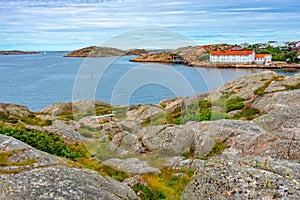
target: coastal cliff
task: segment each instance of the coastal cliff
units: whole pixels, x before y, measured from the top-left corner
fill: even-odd
[[[1,199],[23,199],[25,193],[27,199],[47,198],[88,199],[196,199],[299,199],[300,144],[299,130],[300,124],[300,74],[285,78],[270,70],[235,79],[208,93],[187,97],[181,97],[165,100],[156,105],[113,106],[99,101],[79,101],[54,104],[37,113],[30,111],[27,107],[13,104],[0,103],[0,173],[0,183]],[[113,118],[104,115],[113,113]]]

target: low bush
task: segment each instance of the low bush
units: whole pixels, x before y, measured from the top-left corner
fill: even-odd
[[[64,142],[60,137],[61,136],[51,133],[48,134],[40,131],[34,130],[27,130],[22,128],[5,126],[4,125],[0,125],[0,134],[1,134],[13,137],[29,145],[42,151],[44,151],[54,155],[61,156],[67,158],[76,159],[80,157],[86,157],[89,155],[87,151],[83,145],[77,143],[73,145],[70,145]]]

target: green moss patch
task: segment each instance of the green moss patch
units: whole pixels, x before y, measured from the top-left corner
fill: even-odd
[[[233,110],[238,110],[242,109],[245,105],[244,104],[244,98],[239,97],[235,97],[237,98],[234,98],[226,100],[226,112],[235,111]]]
[[[233,116],[233,119],[247,120],[251,120],[257,117],[257,115],[261,112],[257,109],[248,107],[246,107],[242,109],[241,112],[238,113]]]

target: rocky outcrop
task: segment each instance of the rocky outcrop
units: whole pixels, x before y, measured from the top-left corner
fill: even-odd
[[[138,131],[138,135],[141,139],[141,141],[143,145],[147,151],[154,152],[158,151],[166,153],[170,153],[174,155],[182,154],[183,153],[190,150],[190,147],[193,141],[193,133],[189,131],[182,126],[168,125],[164,125],[160,126],[151,126],[143,128],[139,133]]]
[[[138,123],[141,123],[145,121],[150,118],[159,113],[165,113],[165,111],[163,109],[156,105],[140,105],[138,106],[131,106],[127,112],[126,114],[127,116],[127,120],[132,121],[134,121]]]
[[[4,200],[17,199],[88,199],[109,199],[113,200],[118,199],[138,199],[134,192],[130,188],[119,182],[111,178],[101,176],[95,172],[90,170],[80,169],[67,166],[67,162],[64,160],[56,157],[49,154],[35,149],[30,146],[11,137],[5,136],[0,134],[0,151],[1,157],[0,174],[0,198]],[[8,155],[6,162],[5,158],[3,155]]]
[[[152,173],[159,174],[161,173],[159,169],[151,167],[147,162],[143,161],[143,162],[136,158],[129,158],[125,160],[117,159],[118,158],[115,158],[104,161],[103,164],[104,164],[115,169],[126,172],[126,173],[134,175],[137,174],[141,174]]]
[[[182,200],[214,199],[294,199],[298,199],[300,195],[300,187],[299,176],[300,166],[299,164],[287,161],[280,161],[267,158],[255,157],[243,157],[217,156],[209,159],[204,165],[205,166],[199,168],[192,180],[185,189],[182,195]]]
[[[59,102],[51,105],[41,110],[41,113],[49,114],[53,116],[58,116],[64,114],[75,114],[82,113],[90,111],[91,113],[95,113],[97,109],[106,108],[112,107],[110,105],[104,102],[93,100],[77,100],[79,101],[69,102]]]
[[[188,47],[183,47],[173,50],[166,52],[155,52],[147,54],[144,54],[139,57],[131,59],[130,61],[139,62],[152,62],[171,63],[180,63],[192,66],[199,66],[208,64],[207,61],[209,60],[209,56],[208,52],[204,49],[203,48],[199,48],[199,46],[186,46]]]
[[[10,175],[8,174],[0,176],[0,196],[2,200],[19,199],[68,199],[72,200],[87,199],[85,200],[94,199],[123,200],[123,199],[134,200],[139,199],[129,187],[111,178],[101,176],[91,170],[79,169],[63,166],[52,166],[50,167],[33,169],[31,170],[22,172],[15,175]]]
[[[255,108],[259,110],[263,113],[267,113],[271,111],[272,110],[274,110],[286,107],[300,106],[300,101],[299,103],[300,95],[300,89],[296,90],[292,90],[279,92],[267,94],[265,94],[261,97],[255,99],[252,104],[251,107]]]
[[[0,134],[0,153],[10,152],[14,152],[8,157],[8,162],[10,162],[10,164],[4,164],[2,163],[6,161],[5,160],[1,160],[0,171],[5,170],[9,172],[11,170],[16,170],[20,171],[28,169],[30,169],[38,167],[43,167],[51,165],[55,165],[65,163],[65,161],[59,158],[53,156],[49,154],[42,151],[37,150],[26,144],[14,138]],[[32,161],[27,164],[19,164],[23,161],[24,161],[29,159],[33,159]]]
[[[68,143],[81,143],[84,138],[78,132],[74,130],[74,128],[68,125],[62,121],[60,120],[54,120],[52,123],[52,125],[45,127],[42,129],[48,132],[53,133],[60,135],[62,139]]]
[[[245,99],[247,101],[252,101],[257,97],[254,95],[254,91],[264,86],[270,80],[274,78],[278,77],[278,74],[272,71],[264,71],[262,72],[249,75],[246,77],[241,77],[225,83],[220,87],[210,92],[212,100],[216,100],[220,98],[222,94],[231,94],[230,98],[241,97]]]
[[[0,103],[0,115],[9,116],[23,117],[27,117],[32,114],[31,113],[29,109],[25,106],[14,104]]]
[[[145,150],[137,135],[129,133],[130,132],[124,131],[114,136],[112,140],[109,144],[110,150],[117,153],[118,155],[133,154],[133,153],[136,154],[140,153],[145,152]]]

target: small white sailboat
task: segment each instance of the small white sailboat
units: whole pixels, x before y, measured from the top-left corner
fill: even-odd
[[[46,51],[45,52],[44,50],[43,55],[46,56]]]

